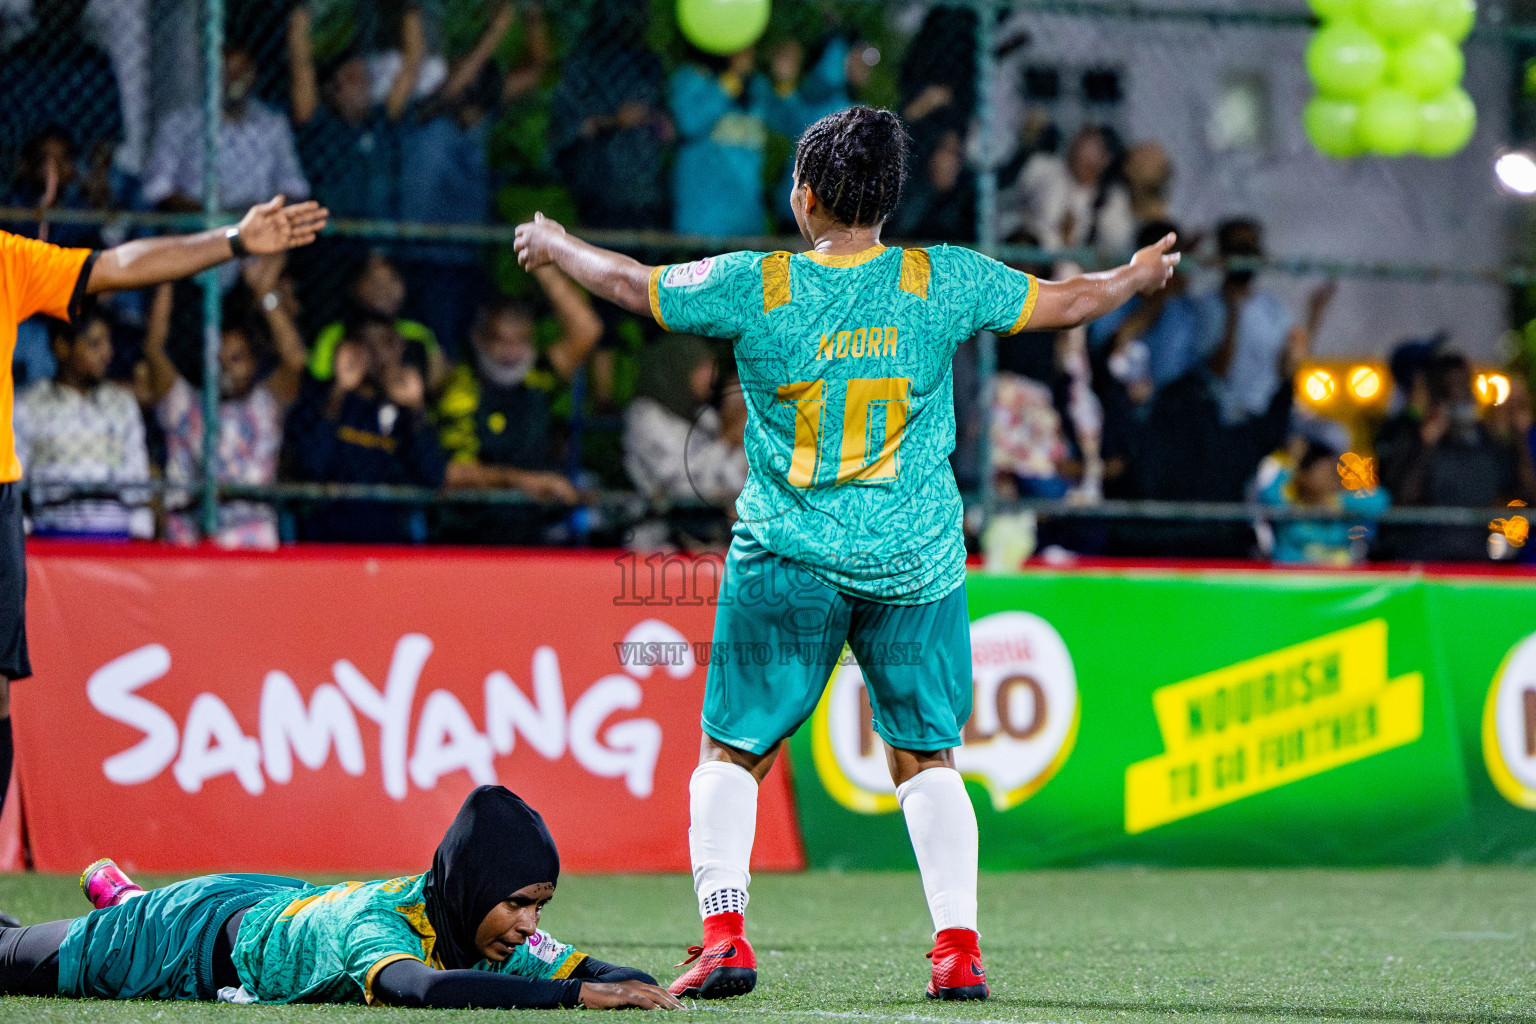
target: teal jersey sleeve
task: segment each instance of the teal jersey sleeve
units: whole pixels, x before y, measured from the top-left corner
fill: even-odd
[[[499,963],[482,960],[475,965],[474,969],[544,980],[565,980],[588,955],[556,940],[546,932],[539,930],[524,943],[516,947],[507,959]]]
[[[667,330],[731,339],[739,338],[763,313],[765,301],[761,253],[737,252],[701,259],[691,263],[659,266],[653,269],[649,283],[649,298],[651,311],[658,324]]]
[[[373,986],[379,972],[387,965],[402,959],[416,959],[427,963],[431,958],[430,946],[412,925],[409,919],[396,910],[383,908],[371,908],[352,917],[345,932],[336,937],[341,940],[344,973],[355,982],[369,1005],[375,1001]]]
[[[1016,270],[972,250],[963,247],[939,246],[929,250],[933,259],[936,293],[943,297],[953,322],[968,327],[970,332],[987,330],[1006,335],[1016,334],[1027,327],[1038,297],[1039,282],[1033,275]]]

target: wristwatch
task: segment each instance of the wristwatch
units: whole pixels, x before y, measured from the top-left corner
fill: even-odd
[[[224,236],[228,242],[235,258],[245,258],[251,254],[242,240],[239,225],[234,225],[225,229]]]

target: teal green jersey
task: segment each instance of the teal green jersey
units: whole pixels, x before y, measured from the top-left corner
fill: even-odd
[[[356,882],[284,892],[255,904],[242,920],[232,958],[245,988],[263,1002],[374,1002],[373,983],[384,966],[401,959],[416,959],[439,969],[435,932],[426,914],[424,890],[426,874],[380,881]],[[539,931],[500,964],[482,960],[474,968],[540,979],[564,979],[586,956]]]
[[[982,329],[1012,334],[1026,328],[1038,296],[1037,280],[965,248],[900,249],[878,246],[851,256],[741,252],[655,269],[650,278],[650,309],[663,328],[732,339],[748,415],[745,441],[750,473],[736,507],[742,522],[765,549],[801,564],[823,581],[851,595],[888,603],[917,604],[940,600],[964,580],[962,503],[947,459],[955,444],[952,358],[958,345]]]

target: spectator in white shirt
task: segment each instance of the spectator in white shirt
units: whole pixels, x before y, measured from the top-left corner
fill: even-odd
[[[1045,248],[1057,249],[1087,246],[1111,253],[1129,252],[1137,229],[1128,189],[1110,170],[1114,156],[1108,136],[1102,128],[1088,126],[1080,130],[1069,145],[1065,161],[1053,154],[1036,154],[1027,161],[1012,191],[1012,201],[1003,205],[1015,209],[1011,219],[1003,223],[1005,236],[1022,229],[1031,233]]]
[[[714,354],[702,339],[689,335],[669,336],[645,353],[635,399],[625,411],[623,442],[625,468],[638,489],[660,507],[676,502],[704,502],[728,512],[746,480],[747,462],[743,446],[746,411],[739,387],[725,388],[718,408],[710,403],[718,371]],[[718,511],[709,511],[678,527],[691,540],[719,540],[724,531],[712,528],[724,523]],[[635,547],[652,547],[664,545],[669,530],[653,522],[636,530]]]
[[[304,175],[287,118],[250,95],[256,80],[257,65],[246,47],[232,44],[224,49],[224,77],[223,116],[219,134],[218,157],[219,205],[226,210],[242,209],[281,193],[291,202],[308,198],[311,189]],[[178,212],[201,211],[203,183],[203,110],[199,107],[186,107],[169,114],[159,127],[147,162],[142,189],[144,201],[163,210]]]
[[[105,380],[113,349],[110,324],[93,310],[71,325],[57,320],[50,324],[51,344],[58,368],[56,378],[32,385],[17,398],[14,421],[17,450],[31,488],[33,534],[147,539],[153,535],[153,516],[141,489],[117,485],[144,483],[150,478],[144,424],[137,401],[126,386]],[[49,485],[98,485],[118,492],[118,497],[74,497],[74,490]]]

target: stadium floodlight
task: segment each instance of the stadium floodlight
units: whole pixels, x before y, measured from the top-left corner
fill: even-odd
[[[1498,406],[1502,405],[1508,400],[1511,390],[1510,379],[1504,373],[1479,373],[1475,381],[1477,393],[1482,401],[1487,405]]]
[[[1502,188],[1511,194],[1528,197],[1536,194],[1536,156],[1525,150],[1511,150],[1502,153],[1496,158],[1494,166],[1495,174]]]
[[[1315,404],[1323,404],[1332,398],[1337,388],[1333,376],[1325,369],[1316,369],[1307,375],[1303,384],[1303,390],[1307,398]]]
[[[1356,399],[1362,402],[1368,402],[1376,398],[1381,393],[1382,381],[1380,373],[1374,368],[1362,365],[1354,368],[1350,373],[1348,380],[1350,390]]]

